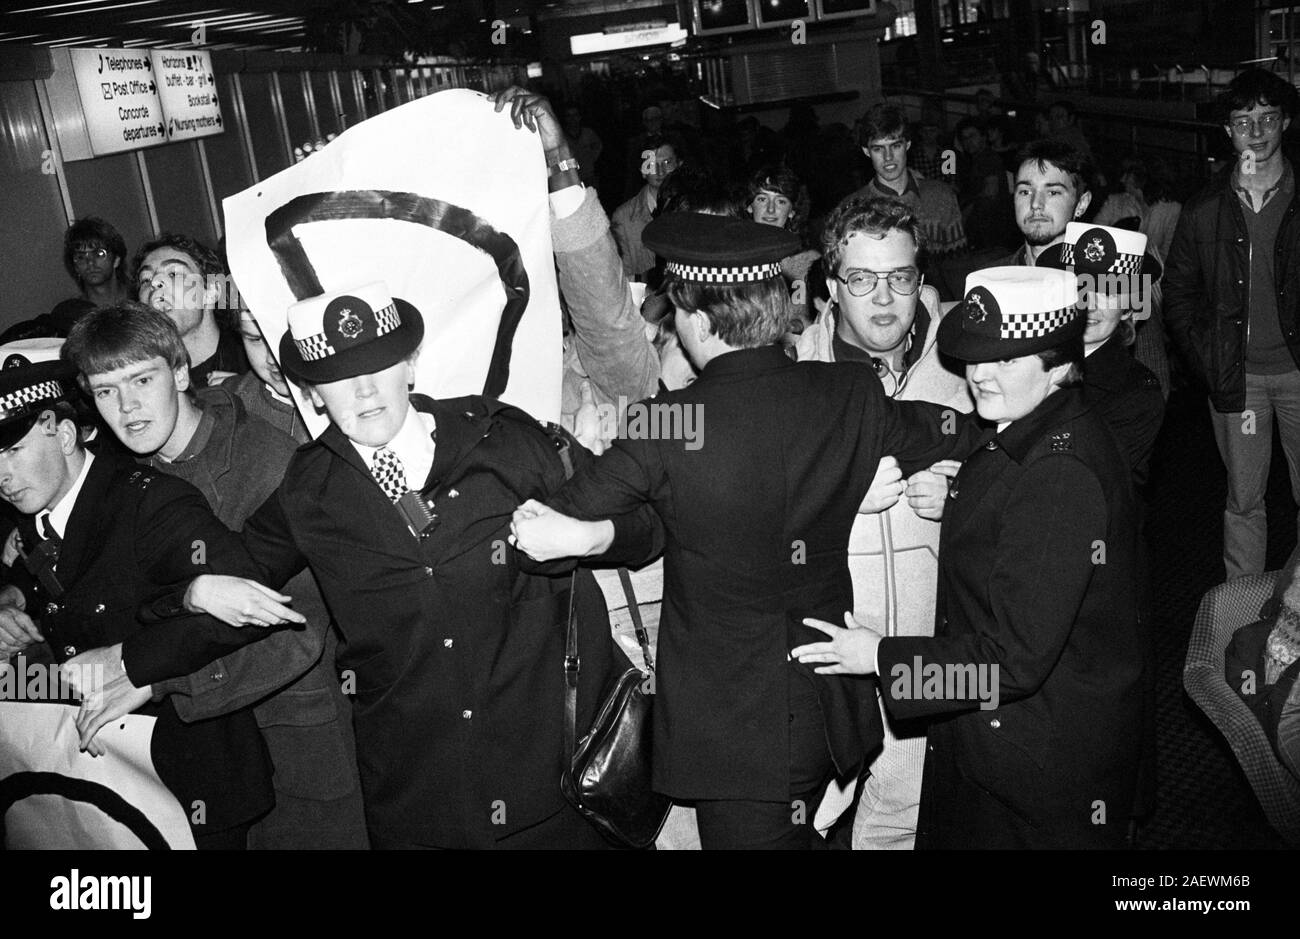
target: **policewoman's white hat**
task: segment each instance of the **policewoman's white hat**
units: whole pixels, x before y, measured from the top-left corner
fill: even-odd
[[[1084,290],[1095,289],[1117,296],[1142,294],[1161,277],[1162,267],[1158,260],[1147,251],[1148,239],[1145,234],[1131,230],[1080,222],[1069,222],[1062,241],[1045,249],[1035,261],[1036,266],[1069,269],[1081,278]]]
[[[1064,270],[1026,266],[1004,266],[981,269],[968,275],[964,299],[941,320],[938,335],[940,352],[963,361],[980,362],[1016,358],[1048,349],[1082,336],[1087,321],[1079,308],[1076,276]]]
[[[418,310],[407,301],[392,297],[386,283],[373,282],[307,299],[291,306],[287,313],[288,328],[280,342],[280,363],[282,371],[292,379],[315,384],[332,382],[384,370],[404,359],[418,348],[424,334],[423,320]]]

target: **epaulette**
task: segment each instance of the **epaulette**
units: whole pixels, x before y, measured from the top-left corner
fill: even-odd
[[[147,470],[134,470],[127,475],[126,483],[142,491],[148,488],[155,478],[155,473]]]

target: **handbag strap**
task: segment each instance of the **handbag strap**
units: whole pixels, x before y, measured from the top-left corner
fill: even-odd
[[[643,653],[646,670],[650,672],[654,671],[653,657],[649,645],[648,634],[644,626],[634,588],[629,572],[626,567],[618,567],[618,576],[628,603],[628,610],[633,622],[635,634]]]
[[[563,762],[564,772],[569,773],[571,760],[576,748],[576,702],[580,664],[578,653],[576,592],[577,588],[577,570],[575,569],[571,578],[569,607],[566,634],[566,645],[564,663],[566,687],[565,696],[565,717],[563,731],[564,751],[565,758]]]

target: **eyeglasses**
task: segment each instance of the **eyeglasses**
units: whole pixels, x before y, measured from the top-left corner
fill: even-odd
[[[102,247],[95,249],[82,249],[74,250],[71,255],[74,263],[95,260],[103,260],[107,258],[109,253],[107,249]]]
[[[852,296],[863,297],[872,293],[876,288],[881,276],[885,277],[890,290],[894,293],[903,296],[909,296],[915,293],[921,284],[923,277],[914,268],[906,268],[888,272],[874,272],[866,270],[853,270],[847,278],[836,274],[836,279],[845,284]]]
[[[1256,119],[1245,117],[1234,119],[1229,122],[1233,132],[1238,135],[1245,135],[1250,132],[1252,125],[1258,126],[1259,130],[1266,133],[1272,131],[1279,126],[1283,118],[1281,114],[1271,113]]]

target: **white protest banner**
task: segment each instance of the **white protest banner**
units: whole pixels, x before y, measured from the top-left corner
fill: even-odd
[[[289,305],[327,291],[343,291],[374,281],[385,281],[392,296],[412,303],[426,324],[415,389],[438,399],[482,393],[503,399],[543,421],[559,420],[562,337],[550,236],[546,168],[536,134],[514,128],[506,112],[496,113],[486,95],[458,88],[423,98],[376,116],[352,128],[303,161],[224,201],[227,253],[235,284],[277,355]],[[293,391],[314,435],[327,423],[295,387]]]
[[[129,714],[101,728],[96,738],[108,752],[99,758],[79,751],[75,719],[79,708],[67,704],[2,701],[0,705],[0,826],[4,849],[194,849],[194,842],[184,809],[157,776],[149,753],[155,718]]]

